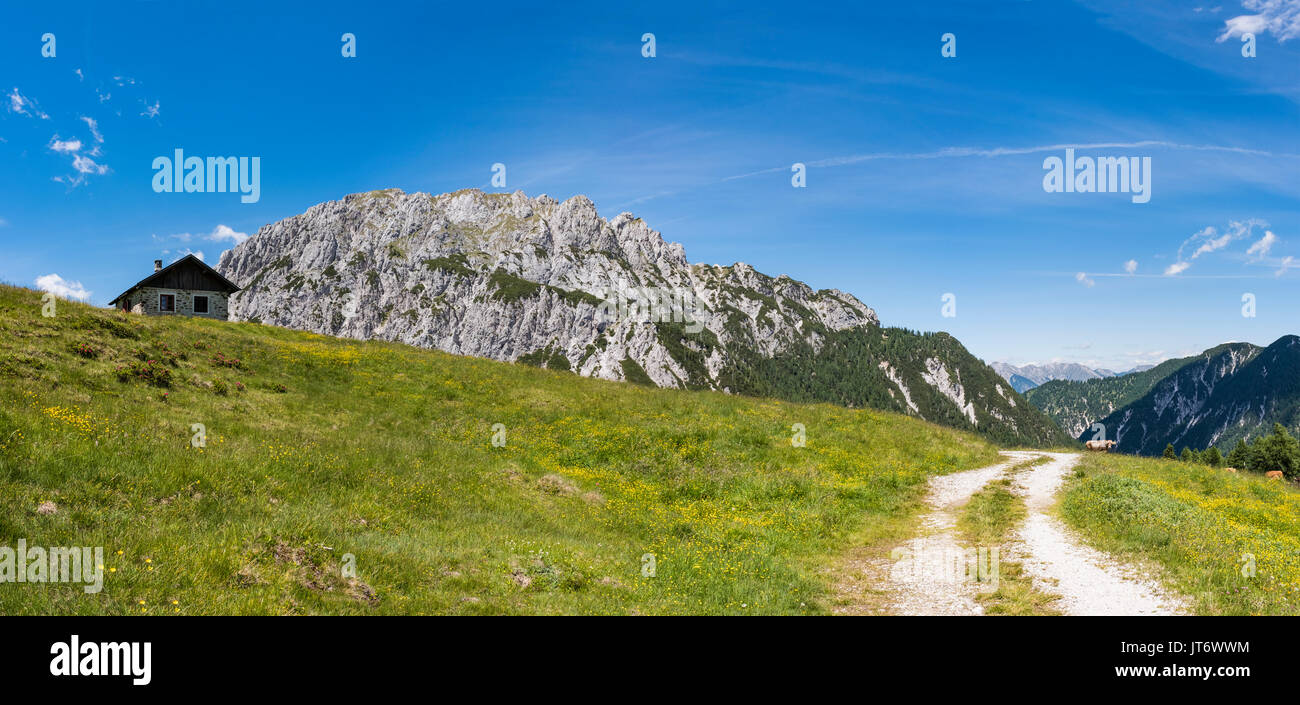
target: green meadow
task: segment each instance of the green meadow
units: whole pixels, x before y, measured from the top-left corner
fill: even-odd
[[[1300,493],[1292,483],[1242,471],[1234,474],[1224,469],[1177,461],[1108,454],[1086,454],[1063,492],[1060,509],[1065,519],[1094,545],[1117,556],[1158,566],[1169,586],[1188,597],[1193,613],[1215,615],[1300,615]]]
[[[928,476],[996,463],[996,448],[975,436],[889,413],[607,382],[564,372],[450,355],[397,344],[337,339],[250,323],[133,316],[63,301],[45,318],[39,292],[0,286],[0,546],[103,546],[104,589],[88,596],[79,584],[0,583],[0,614],[817,614],[829,611],[829,571],[854,536],[896,541],[912,525]],[[806,443],[793,444],[796,423],[806,430]]]

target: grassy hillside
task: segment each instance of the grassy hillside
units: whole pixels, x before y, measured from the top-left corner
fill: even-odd
[[[1049,416],[1072,438],[1076,438],[1096,422],[1114,411],[1143,397],[1161,380],[1197,358],[1190,357],[1166,361],[1148,370],[1117,376],[1082,381],[1054,380],[1024,392],[1025,399]]]
[[[1191,598],[1195,613],[1300,615],[1300,492],[1291,484],[1245,473],[1236,474],[1204,466],[1112,454],[1087,454],[1079,466],[1080,472],[1064,490],[1061,508],[1066,520],[1102,549],[1122,557],[1144,559],[1163,566],[1172,587]]]
[[[909,524],[929,475],[995,463],[995,448],[975,436],[889,413],[770,401],[716,393],[652,389],[385,343],[362,343],[247,323],[130,316],[60,301],[57,316],[45,319],[37,292],[0,286],[0,546],[104,546],[107,570],[103,592],[86,596],[79,585],[0,584],[0,613],[151,614],[260,613],[809,613],[824,612],[825,568],[850,535],[893,538]],[[206,426],[206,447],[192,447],[193,423]],[[806,427],[806,448],[790,444],[794,424]],[[356,578],[342,577],[347,553],[355,556]],[[494,424],[503,424],[505,447],[493,446]],[[642,573],[654,556],[654,577]]]

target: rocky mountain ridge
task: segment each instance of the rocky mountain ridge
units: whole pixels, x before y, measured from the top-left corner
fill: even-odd
[[[1269,432],[1276,421],[1294,433],[1300,428],[1300,337],[1288,335],[1263,348],[1247,343],[1225,343],[1187,360],[1152,386],[1144,395],[1100,419],[1110,439],[1116,440],[1119,451],[1148,455],[1159,455],[1167,444],[1203,449],[1213,445],[1226,452],[1240,439],[1250,439]],[[1079,437],[1088,441],[1096,435],[1090,429]]]
[[[231,300],[231,317],[357,339],[383,339],[498,360],[519,361],[589,376],[672,387],[822,400],[892,409],[1019,443],[1061,442],[1064,435],[949,336],[925,336],[900,329],[882,329],[875,311],[850,294],[834,289],[816,290],[787,276],[770,277],[743,263],[721,266],[688,263],[683,249],[628,212],[606,221],[587,197],[576,196],[561,202],[548,197],[466,190],[437,196],[391,189],[347,196],[270,225],[222,256],[216,270],[244,287]]]

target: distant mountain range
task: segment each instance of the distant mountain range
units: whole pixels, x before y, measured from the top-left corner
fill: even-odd
[[[1138,366],[1124,372],[1116,372],[1106,369],[1089,367],[1076,363],[1050,363],[1042,365],[1032,364],[1017,366],[1004,362],[994,362],[989,365],[1013,386],[1015,390],[1022,393],[1028,390],[1054,380],[1081,381],[1119,376],[1150,369],[1150,365]]]
[[[1159,381],[1196,357],[1165,361],[1157,366],[1126,374],[1094,378],[1083,381],[1051,380],[1023,392],[1026,399],[1043,411],[1056,422],[1072,437],[1078,438],[1094,423],[1109,415],[1116,410],[1140,399]]]
[[[1269,433],[1275,421],[1294,433],[1300,429],[1300,337],[1287,335],[1264,348],[1247,343],[1226,343],[1194,356],[1165,362],[1149,370],[1120,377],[1075,382],[1053,381],[1026,392],[1026,398],[1058,422],[1066,431],[1084,441],[1102,437],[1102,430],[1093,430],[1094,422],[1104,427],[1105,438],[1117,441],[1116,451],[1145,455],[1159,455],[1168,444],[1200,450],[1213,445],[1228,453],[1237,441]]]
[[[682,245],[666,242],[642,220],[626,213],[605,221],[590,200],[580,195],[566,200],[469,190],[435,196],[389,188],[319,204],[298,215],[267,226],[221,257],[217,271],[244,287],[231,298],[231,317],[345,337],[390,340],[462,354],[531,364],[588,376],[682,389],[704,389],[894,411],[981,434],[1004,444],[1043,446],[1070,442],[1060,428],[950,335],[881,327],[875,312],[852,295],[835,289],[816,290],[787,276],[770,277],[741,262],[727,266],[688,263]],[[611,312],[610,301],[643,296],[646,291],[671,292],[692,307],[689,317],[646,317],[646,306]]]

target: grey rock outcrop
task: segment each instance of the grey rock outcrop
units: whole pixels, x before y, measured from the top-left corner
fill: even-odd
[[[743,344],[770,358],[800,341],[819,346],[815,327],[833,331],[880,324],[873,310],[849,294],[835,290],[815,290],[786,276],[769,277],[742,263],[726,267],[688,263],[681,244],[667,242],[640,219],[625,212],[606,222],[588,198],[579,195],[559,203],[550,197],[465,190],[437,196],[391,189],[352,195],[312,207],[304,213],[267,226],[221,257],[217,270],[244,287],[231,300],[231,317],[357,339],[382,339],[499,360],[525,360],[605,379],[625,379],[641,370],[657,386],[722,388],[717,379],[732,346]],[[674,319],[711,342],[701,364],[689,364],[651,320]],[[646,301],[662,301],[668,295],[678,306],[648,315]],[[616,301],[620,295],[642,305],[621,311],[603,301]]]

